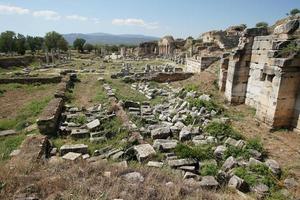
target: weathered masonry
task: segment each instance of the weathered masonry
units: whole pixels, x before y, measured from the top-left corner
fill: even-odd
[[[299,22],[296,18],[295,20],[290,20],[283,24],[276,27],[272,34],[268,34],[267,29],[261,28],[246,29],[241,38],[237,49],[232,52],[229,56],[224,56],[221,61],[220,71],[219,86],[220,90],[225,92],[225,97],[228,102],[232,104],[240,104],[244,103],[252,107],[256,108],[256,117],[263,122],[273,128],[286,127],[292,127],[300,131],[300,58],[299,51],[292,51],[290,47],[299,45],[300,41],[293,33],[299,28]]]

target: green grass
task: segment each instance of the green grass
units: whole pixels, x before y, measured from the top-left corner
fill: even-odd
[[[213,158],[213,153],[212,146],[210,145],[202,145],[194,146],[190,146],[181,143],[177,145],[175,149],[175,153],[178,157],[183,158],[193,158],[199,160],[197,161],[201,161],[211,159]]]
[[[216,176],[218,172],[219,169],[217,165],[212,163],[205,163],[201,166],[200,173],[203,176]]]
[[[22,142],[25,138],[26,136],[23,134],[19,134],[21,135],[10,136],[2,138],[1,137],[0,144],[0,163],[8,159],[9,159],[9,155],[13,150],[17,149]]]
[[[47,104],[48,104],[52,97],[50,96],[37,100],[35,100],[25,105],[14,119],[1,119],[0,122],[0,130],[4,130],[11,129],[21,130],[26,127],[26,126],[35,122],[36,118],[42,111]]]
[[[211,122],[204,128],[205,132],[212,136],[216,137],[220,136],[227,137],[231,137],[235,139],[243,139],[243,136],[231,127],[230,125],[218,122]]]

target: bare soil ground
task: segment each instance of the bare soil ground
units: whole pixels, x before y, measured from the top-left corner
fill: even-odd
[[[96,75],[82,75],[80,78],[80,82],[76,83],[73,92],[74,96],[72,97],[74,98],[73,102],[76,106],[83,107],[81,106],[87,107],[91,106],[95,104],[95,97],[97,93],[97,92],[100,88],[100,85],[96,78],[100,77]]]
[[[23,107],[25,105],[29,102],[54,94],[55,88],[57,87],[53,84],[45,85],[41,86],[43,87],[38,86],[36,86],[40,88],[30,90],[21,88],[9,89],[0,97],[0,118],[14,118]]]

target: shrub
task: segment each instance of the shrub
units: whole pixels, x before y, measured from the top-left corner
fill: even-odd
[[[300,13],[300,10],[296,8],[295,8],[290,11],[290,15],[293,16],[299,13]]]
[[[185,86],[185,89],[187,92],[196,91],[198,90],[198,86],[197,86],[193,84],[188,84],[190,85]]]
[[[194,98],[189,98],[188,101],[190,105],[190,107],[197,107],[198,109],[202,107],[204,107],[209,111],[214,110],[218,112],[219,110],[219,112],[223,110],[222,108],[213,101],[212,100],[208,101]]]
[[[262,144],[261,139],[257,137],[253,138],[248,140],[246,145],[246,149],[253,149],[263,153],[264,151],[265,153],[265,151]]]
[[[256,25],[257,28],[267,28],[268,27],[268,23],[266,22],[258,22]]]
[[[202,167],[201,165],[201,170],[200,172],[202,176],[216,176],[218,172],[218,166],[216,164],[210,163],[205,163]]]
[[[227,137],[231,137],[235,139],[241,139],[243,138],[241,134],[234,130],[230,125],[218,122],[212,122],[206,126],[204,130],[205,130],[205,132],[215,137],[222,136]]]
[[[273,188],[277,185],[276,180],[272,174],[268,167],[263,164],[258,164],[256,165],[252,165],[247,168],[245,167],[239,167],[234,170],[234,173],[238,176],[243,179],[251,186],[258,185],[256,184],[262,183],[266,185],[272,189]]]
[[[226,159],[231,156],[235,157],[236,158],[241,157],[247,159],[249,159],[251,156],[248,150],[249,149],[241,149],[234,146],[230,146],[232,145],[228,146],[228,147],[224,153],[224,159]]]
[[[199,161],[206,160],[213,158],[213,153],[212,146],[208,145],[202,145],[194,146],[192,147],[181,143],[177,145],[175,149],[175,153],[178,157],[183,158],[193,158],[199,160]]]

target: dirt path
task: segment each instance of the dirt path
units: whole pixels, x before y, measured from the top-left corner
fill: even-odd
[[[88,107],[94,105],[94,99],[96,95],[99,88],[99,85],[97,81],[97,75],[82,75],[84,76],[80,77],[80,82],[76,83],[73,92],[74,96],[74,100],[73,103],[77,106],[84,107]]]

